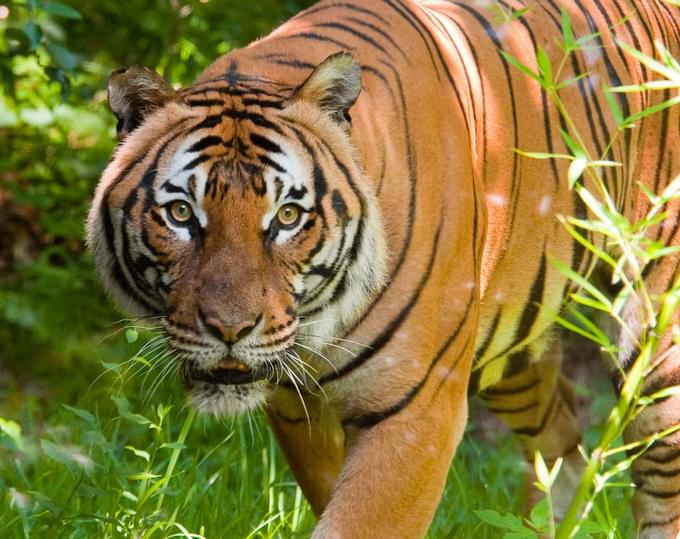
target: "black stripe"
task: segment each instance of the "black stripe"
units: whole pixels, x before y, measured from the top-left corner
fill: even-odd
[[[192,145],[187,151],[187,153],[200,152],[206,149],[206,148],[218,145],[222,146],[224,144],[224,140],[221,137],[213,135],[209,135],[202,138]]]
[[[390,43],[402,56],[410,65],[410,61],[405,54],[401,48],[393,38],[386,32],[380,28],[373,24],[363,20],[349,16],[348,20],[356,24],[363,26],[372,30],[380,35]]]
[[[646,494],[653,497],[663,499],[668,499],[677,497],[680,493],[680,489],[676,489],[671,491],[660,491],[651,489],[646,487],[642,487],[637,490]]]
[[[615,24],[610,17],[608,11],[602,4],[599,0],[593,0],[598,10],[605,20],[608,28],[611,32],[615,32]],[[622,49],[617,46],[616,49],[617,54],[622,63],[630,76],[630,69],[627,62],[627,59]],[[634,41],[637,49],[639,50],[639,43],[636,38]],[[603,46],[601,38],[599,38],[600,46],[605,50]],[[608,63],[606,60],[605,62],[607,65]],[[630,32],[630,27],[628,27],[628,28]]]
[[[545,411],[540,424],[538,426],[534,427],[512,428],[513,432],[518,435],[522,435],[531,437],[535,437],[542,432],[545,427],[547,423],[548,418],[551,414],[556,402],[557,390],[552,395],[551,400]]]
[[[188,89],[182,94],[185,99],[201,94],[205,95],[209,92],[214,92],[223,95],[235,97],[258,96],[270,97],[275,99],[282,100],[289,97],[290,88],[285,88],[278,91],[271,91],[252,86],[237,88],[228,85],[224,79],[213,79],[199,82],[198,82]],[[273,81],[265,81],[265,84],[276,85],[280,84]],[[256,78],[252,78],[253,83],[259,82]]]
[[[483,16],[478,11],[467,5],[461,3],[456,5],[468,12],[480,25],[487,35],[493,42],[501,64],[502,65],[507,85],[507,94],[510,98],[513,133],[513,148],[520,148],[519,141],[516,97],[509,65],[501,54],[502,44],[496,33],[494,26]],[[513,216],[512,222],[515,222],[514,217],[517,206],[519,191],[519,181],[517,181],[517,175],[519,155],[517,152],[513,152],[512,186],[511,191],[512,208]],[[498,264],[500,264],[507,250],[502,254]]]
[[[653,527],[660,527],[675,523],[678,518],[680,517],[680,513],[674,513],[666,519],[660,520],[643,520],[640,529],[643,529]]]
[[[284,102],[280,100],[264,100],[257,98],[246,98],[242,99],[243,106],[252,106],[262,108],[271,108],[279,110],[283,109],[285,106]]]
[[[279,164],[267,156],[262,154],[258,154],[257,157],[259,161],[275,170],[280,173],[284,173],[288,172]]]
[[[263,136],[256,133],[250,133],[250,139],[251,143],[260,148],[271,153],[275,153],[279,154],[283,153],[281,147],[277,144],[269,139]]]
[[[418,302],[419,298],[431,275],[437,254],[441,230],[441,221],[436,230],[428,264],[417,286],[405,306],[401,309],[399,313],[367,347],[355,357],[336,371],[321,377],[319,381],[321,384],[331,382],[340,378],[352,372],[363,364],[388,343],[396,332],[407,318],[414,305]]]
[[[177,186],[171,183],[170,184],[171,180],[166,180],[161,187],[161,189],[163,189],[169,193],[180,193],[185,195],[188,196],[188,192],[186,190],[179,186]]]
[[[310,316],[312,311],[305,310],[305,306],[313,304],[331,286],[339,281],[339,272],[344,262],[343,270],[346,274],[351,263],[347,259],[345,250],[347,237],[345,233],[341,235],[341,243],[338,249],[336,256],[329,266],[325,264],[317,266],[313,266],[304,274],[309,275],[315,274],[325,278],[316,288],[306,293],[304,301],[300,306],[302,314]]]
[[[334,45],[345,51],[352,51],[356,49],[341,41],[315,32],[308,31],[306,32],[302,32],[290,34],[281,37],[281,39],[302,39],[310,41],[314,41],[324,43],[329,43]],[[283,55],[279,55],[282,59],[286,59]]]
[[[654,469],[641,470],[637,469],[634,470],[634,476],[649,477],[653,477],[653,476],[666,478],[675,477],[680,475],[680,468],[668,470]]]
[[[532,285],[527,304],[523,311],[518,325],[515,331],[512,342],[502,351],[489,360],[490,361],[506,355],[511,350],[517,346],[529,336],[537,318],[543,298],[545,286],[547,261],[545,252],[546,248],[544,244],[540,264],[536,276]]]
[[[398,413],[403,410],[410,404],[427,382],[434,368],[442,358],[450,346],[459,334],[466,320],[466,316],[462,316],[458,325],[450,336],[446,340],[440,348],[435,356],[430,360],[428,369],[423,378],[406,393],[398,402],[384,410],[361,415],[348,418],[342,421],[343,426],[351,426],[365,429],[370,428],[382,421]],[[473,335],[471,335],[462,352],[448,371],[452,372],[467,349],[469,344],[474,342]],[[466,310],[466,313],[475,295],[471,294]],[[444,381],[443,379],[433,394],[436,394]]]
[[[272,59],[266,61],[277,65],[281,65],[298,69],[310,70],[315,68],[316,64],[301,61],[297,60],[290,60],[278,58]]]
[[[587,116],[590,126],[590,131],[598,158],[603,155],[603,150],[607,143],[601,140],[609,141],[611,138],[604,114],[590,76],[578,81],[579,88],[582,92],[583,101],[588,103],[587,108]],[[603,51],[604,62],[611,86],[621,86],[620,79],[607,56],[602,38],[598,33],[595,39],[601,51]],[[619,191],[616,187],[616,172],[613,167],[605,167],[602,173],[609,192],[614,194],[614,198],[617,199]],[[598,29],[587,9],[579,0],[575,0],[586,20],[591,33],[597,33]],[[595,111],[602,137],[600,138],[594,124],[594,118],[590,118],[592,114],[591,104]],[[613,160],[611,147],[607,155],[608,159]],[[572,63],[576,64],[576,59],[573,55]],[[586,83],[589,89],[583,88]]]
[[[496,313],[496,314],[488,331],[483,342],[478,349],[475,354],[474,363],[475,363],[484,357],[484,355],[489,347],[498,328],[499,323],[501,315],[501,309],[499,308]]]
[[[524,384],[513,388],[497,388],[492,386],[484,390],[479,396],[483,399],[489,396],[494,397],[502,397],[519,394],[533,389],[540,383],[540,379],[537,378]]]
[[[188,132],[188,135],[196,131],[203,129],[212,128],[220,124],[223,118],[221,114],[207,116],[200,122],[191,128]]]
[[[479,390],[479,385],[482,369],[478,368],[472,371],[468,384],[468,395],[472,395],[476,394]]]
[[[507,379],[513,377],[525,370],[530,364],[531,357],[526,348],[525,349],[512,354],[507,358],[507,362],[504,368],[502,378]]]
[[[140,256],[133,260],[132,252],[130,248],[130,237],[128,228],[132,221],[130,217],[130,213],[139,200],[138,196],[140,189],[138,188],[131,191],[126,200],[122,209],[123,217],[121,223],[120,235],[122,240],[121,251],[123,265],[126,270],[131,281],[128,278],[128,284],[135,288],[138,293],[146,299],[146,304],[154,306],[153,312],[158,312],[158,305],[154,305],[158,298],[153,296],[150,284],[145,279],[143,272],[139,267]],[[152,173],[148,172],[145,178]]]
[[[656,440],[639,458],[648,460],[657,464],[666,464],[676,460],[680,459],[680,448],[671,445],[663,440]],[[653,455],[649,453],[657,453],[660,449],[661,455]]]
[[[423,30],[422,23],[411,13],[400,6],[392,0],[384,0],[385,3],[389,5],[392,9],[398,13],[400,17],[406,21],[418,34],[426,48],[427,53],[438,81],[441,81],[439,70],[432,52],[430,43],[425,36],[426,32]],[[427,35],[431,38],[428,32]],[[434,49],[437,49],[436,44]]]
[[[316,24],[316,26],[336,30],[350,34],[375,48],[390,58],[392,58],[391,54],[380,44],[371,37],[364,33],[343,23],[333,22],[321,22]]]
[[[246,120],[251,122],[256,125],[270,129],[280,134],[281,132],[279,126],[266,118],[261,114],[251,111],[231,109],[227,109],[222,112],[222,116],[237,120]]]
[[[487,405],[486,408],[491,412],[495,414],[515,414],[524,412],[529,410],[538,406],[538,401],[534,400],[526,404],[515,407],[505,408],[495,408]]]
[[[407,152],[408,175],[409,181],[409,196],[408,219],[406,225],[406,233],[394,268],[388,277],[387,282],[393,282],[400,272],[404,263],[413,238],[413,231],[417,201],[417,159],[412,142],[405,95],[404,90],[399,73],[392,65],[387,62],[382,62],[386,67],[390,69],[397,83],[400,98],[403,126],[403,130]],[[355,323],[348,333],[350,333],[355,329],[369,316],[373,309],[381,300],[388,287],[384,287],[377,296],[369,307]]]
[[[195,98],[193,99],[189,98],[185,100],[185,104],[186,103],[192,107],[203,107],[220,106],[224,106],[225,104],[224,100],[215,98],[211,99],[207,98],[203,99],[199,99]]]
[[[434,46],[437,53],[438,58],[442,65],[448,81],[455,95],[465,126],[468,140],[471,139],[470,119],[466,113],[466,109],[457,85],[449,68],[448,62],[447,62],[438,46],[437,47],[436,42]],[[453,38],[446,27],[442,25],[438,18],[432,21],[433,17],[426,9],[424,12],[427,17],[435,24],[448,36],[450,42],[455,45],[457,40]],[[469,80],[466,72],[464,77]],[[474,107],[473,109],[473,120],[474,118]],[[432,38],[428,30],[428,34]],[[469,99],[466,103],[470,103]],[[461,62],[463,62],[461,57]]]
[[[397,106],[395,93],[385,75],[373,66],[365,65],[361,65],[362,73],[367,73],[373,75],[379,79],[383,84],[389,93],[393,107]]]
[[[665,147],[665,142],[668,136],[668,128],[670,112],[670,108],[667,108],[662,111],[662,121],[661,128],[659,132],[659,147],[660,149]],[[655,176],[654,188],[653,192],[659,195],[661,182],[661,172],[663,161],[663,152],[659,156]],[[670,90],[666,89],[663,93],[663,101],[670,99]]]
[[[208,154],[201,154],[195,158],[184,166],[182,172],[191,170],[195,168],[200,164],[211,159],[212,156]]]
[[[549,153],[554,153],[553,132],[551,122],[548,98],[545,89],[541,86],[540,90],[542,107],[543,123],[545,134],[545,138]],[[539,50],[534,33],[528,22],[522,17],[518,20],[525,28],[530,38],[534,51]],[[550,159],[549,161],[553,177],[555,192],[559,188],[560,182],[560,176],[557,167],[556,159]],[[508,10],[513,8],[505,2],[501,2]],[[513,220],[516,208],[516,204],[513,208]]]
[[[294,18],[296,19],[304,17],[327,10],[339,8],[353,11],[371,17],[388,26],[390,26],[388,21],[385,20],[374,10],[363,8],[353,4],[343,2],[339,2],[331,5],[317,5],[302,12]]]

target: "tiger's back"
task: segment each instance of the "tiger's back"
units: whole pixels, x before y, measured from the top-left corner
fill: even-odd
[[[570,386],[559,373],[560,345],[551,333],[552,315],[560,310],[569,284],[548,260],[551,255],[585,275],[594,268],[592,256],[570,237],[555,215],[585,216],[584,208],[567,184],[566,161],[529,159],[512,150],[568,154],[559,130],[579,133],[591,155],[622,163],[622,168],[605,168],[604,181],[617,206],[633,219],[645,214],[647,202],[638,181],[656,192],[680,171],[680,121],[677,107],[642,120],[608,144],[618,129],[601,88],[642,83],[653,75],[616,45],[613,36],[652,56],[654,39],[661,39],[676,57],[680,55],[680,17],[662,2],[573,2],[565,4],[576,36],[595,35],[559,66],[561,80],[578,79],[559,93],[574,122],[569,126],[539,84],[509,64],[501,48],[538,73],[534,51],[542,47],[558,72],[562,23],[557,2],[497,3],[498,9],[484,9],[471,2],[385,0],[381,2],[322,2],[285,23],[267,37],[217,60],[194,86],[163,100],[160,110],[132,129],[102,181],[91,217],[91,237],[103,276],[118,297],[137,291],[132,303],[166,315],[174,347],[186,352],[187,371],[254,370],[261,356],[292,365],[275,389],[249,377],[246,384],[200,374],[193,382],[194,403],[214,413],[244,408],[266,399],[269,418],[298,482],[321,518],[317,536],[355,536],[370,528],[378,536],[424,534],[439,499],[452,455],[464,428],[467,390],[480,391],[489,406],[521,437],[528,452],[539,448],[549,460],[565,454],[575,462],[579,436]],[[649,537],[671,536],[678,529],[680,482],[667,477],[674,462],[680,463],[680,450],[673,440],[662,464],[651,448],[647,484],[637,494],[637,512]],[[166,227],[193,245],[177,248],[165,230],[155,242],[133,237],[124,219],[143,220],[154,205],[165,209],[181,191],[194,192],[195,229],[183,235],[162,211],[139,228]],[[617,94],[615,99],[626,116],[671,97],[666,93]],[[651,287],[662,290],[677,273],[677,256],[649,271]],[[279,199],[297,204],[303,220],[287,236]],[[677,420],[677,405],[671,398],[653,423],[655,429]],[[677,220],[655,232],[665,243],[679,244]],[[651,382],[663,384],[679,371],[675,356]],[[361,69],[360,93],[347,57],[328,57],[340,51],[348,52]],[[122,102],[133,101],[121,81]],[[226,352],[210,339],[227,342]]]

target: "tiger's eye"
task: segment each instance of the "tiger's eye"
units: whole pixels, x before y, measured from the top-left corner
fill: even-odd
[[[191,206],[187,202],[181,201],[175,201],[170,204],[169,209],[170,214],[172,219],[180,223],[185,223],[189,221],[193,216],[193,212]]]
[[[301,213],[300,209],[297,205],[293,204],[286,204],[280,208],[277,214],[277,218],[279,222],[283,227],[290,228],[296,225],[300,219]]]

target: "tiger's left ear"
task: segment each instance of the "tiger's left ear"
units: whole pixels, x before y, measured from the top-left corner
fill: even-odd
[[[153,70],[139,65],[133,65],[113,72],[108,79],[108,97],[109,107],[118,119],[117,132],[119,142],[123,140],[129,133],[138,127],[149,114],[172,100],[180,100],[179,95],[166,80]]]
[[[355,102],[361,90],[361,69],[359,65],[349,53],[342,52],[331,55],[318,65],[304,83],[294,91],[291,100],[303,100],[316,105],[326,112],[339,124],[349,123],[349,116],[348,111]]]

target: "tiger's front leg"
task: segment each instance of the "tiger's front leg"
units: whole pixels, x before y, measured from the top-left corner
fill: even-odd
[[[273,431],[291,469],[306,498],[318,518],[330,500],[333,486],[341,468],[344,455],[345,435],[341,425],[335,418],[324,412],[324,404],[319,397],[305,394],[305,408],[303,408],[297,394],[293,389],[280,388],[267,411],[268,420]]]
[[[462,436],[467,416],[467,383],[471,360],[471,346],[460,355],[433,364],[424,376],[422,386],[413,388],[416,393],[408,404],[401,408],[409,395],[382,413],[364,415],[343,421],[348,442],[346,456],[330,500],[313,535],[314,539],[361,538],[415,538],[424,536],[432,520],[445,485],[447,474],[456,448]]]

